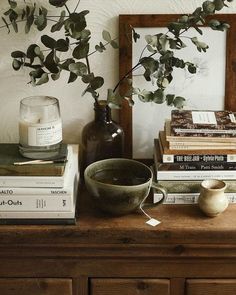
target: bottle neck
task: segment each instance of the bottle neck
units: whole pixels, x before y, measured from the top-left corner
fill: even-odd
[[[95,121],[105,122],[107,123],[111,121],[111,110],[107,105],[105,102],[101,102],[103,103],[95,104],[94,105],[95,117]]]

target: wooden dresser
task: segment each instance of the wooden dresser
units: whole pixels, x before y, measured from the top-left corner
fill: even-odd
[[[111,218],[103,215],[94,208],[86,192],[81,192],[78,207],[78,220],[76,226],[9,226],[1,225],[0,230],[0,295],[127,295],[236,295],[236,205],[230,205],[226,212],[213,219],[206,217],[201,213],[196,205],[161,205],[157,208],[146,210],[154,217],[163,222],[154,228],[145,224],[146,219],[144,215],[137,213],[122,217]]]

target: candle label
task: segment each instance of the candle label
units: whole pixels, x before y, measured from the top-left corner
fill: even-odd
[[[62,141],[62,124],[61,120],[57,120],[57,121],[44,124],[36,124],[33,126],[28,126],[28,145],[31,146],[44,146],[53,145],[58,143]]]

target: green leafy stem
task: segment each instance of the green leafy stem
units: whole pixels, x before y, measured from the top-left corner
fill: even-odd
[[[102,41],[97,44],[93,50],[90,49],[91,32],[87,27],[86,17],[89,10],[77,11],[81,0],[79,0],[72,12],[67,5],[68,0],[48,0],[51,5],[61,9],[60,15],[48,15],[48,10],[44,7],[35,3],[31,7],[25,3],[21,6],[14,0],[8,0],[9,8],[2,18],[5,26],[10,34],[11,28],[18,33],[18,23],[25,22],[25,33],[29,33],[33,25],[41,32],[48,26],[48,22],[53,22],[51,33],[64,30],[63,38],[56,39],[46,34],[41,36],[41,44],[30,44],[25,52],[17,50],[10,53],[13,59],[12,64],[14,70],[18,70],[24,67],[30,68],[30,83],[37,86],[49,82],[50,78],[55,81],[60,78],[62,72],[66,70],[69,74],[68,83],[72,83],[79,78],[86,85],[83,94],[90,93],[97,104],[99,100],[99,89],[104,85],[104,78],[95,74],[92,70],[90,62],[90,56],[96,53],[103,53],[109,45],[118,50],[117,38],[112,38],[110,33],[104,29],[102,33]],[[214,14],[224,8],[230,0],[207,0],[191,14],[182,16],[177,20],[168,24],[168,32],[145,36],[146,44],[136,65],[127,72],[118,82],[113,89],[108,89],[107,101],[110,107],[116,108],[120,106],[123,99],[127,99],[130,105],[134,104],[133,96],[137,96],[141,101],[146,102],[152,101],[158,104],[165,102],[169,105],[182,108],[185,103],[185,98],[171,94],[166,94],[166,90],[173,79],[174,69],[178,68],[186,70],[191,74],[197,73],[197,66],[190,62],[176,57],[175,53],[186,47],[183,39],[188,38],[196,49],[200,52],[206,52],[209,46],[195,36],[191,38],[184,34],[193,27],[198,35],[202,35],[201,25],[207,25],[214,30],[223,31],[230,27],[227,23],[212,19],[207,22],[207,17]],[[157,87],[154,91],[132,87],[131,75],[141,66],[144,71],[143,78]],[[137,42],[141,37],[131,26],[132,36],[127,34],[127,40]],[[129,90],[124,94],[119,94],[119,85],[130,82]],[[146,51],[148,56],[143,56]],[[66,57],[62,57],[66,52]]]

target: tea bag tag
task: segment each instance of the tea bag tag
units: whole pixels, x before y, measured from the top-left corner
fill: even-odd
[[[154,227],[160,224],[162,222],[158,220],[154,218],[153,218],[145,212],[143,208],[142,207],[143,201],[140,205],[140,207],[139,207],[142,212],[145,216],[149,218],[148,222],[147,220],[146,223],[147,224]]]
[[[152,218],[150,219],[146,222],[148,225],[149,225],[154,227],[160,224],[162,222],[156,219]]]

